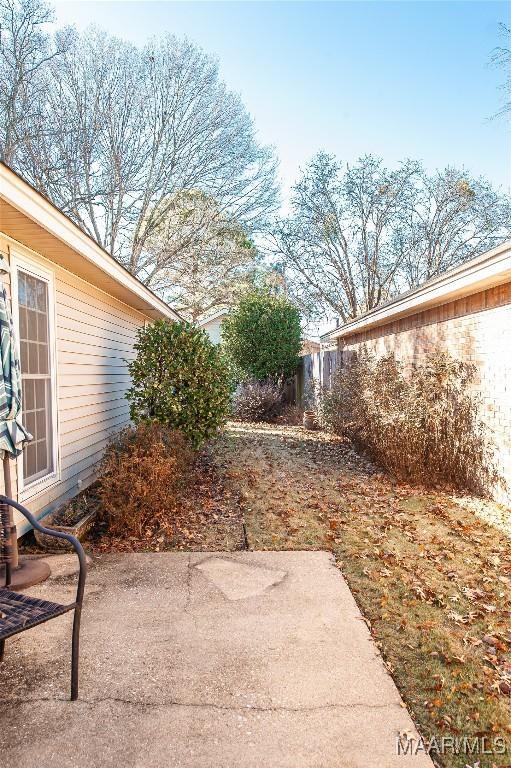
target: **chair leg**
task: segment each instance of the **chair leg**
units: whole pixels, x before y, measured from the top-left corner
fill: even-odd
[[[79,659],[79,638],[81,614],[81,606],[76,606],[74,613],[72,641],[72,660],[71,683],[71,701],[77,700],[78,696]]]
[[[3,662],[4,658],[5,642],[5,640],[1,640],[3,641],[0,641],[0,662]]]

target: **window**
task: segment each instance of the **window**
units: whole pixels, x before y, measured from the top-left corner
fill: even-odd
[[[50,294],[49,281],[22,269],[17,269],[17,280],[18,325],[22,382],[22,415],[24,425],[34,438],[25,448],[23,454],[23,485],[26,486],[55,473],[55,450],[53,400],[52,359],[50,337]]]

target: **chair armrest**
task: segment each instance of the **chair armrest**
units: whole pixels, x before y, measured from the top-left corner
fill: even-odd
[[[87,568],[86,555],[80,542],[75,536],[43,526],[31,512],[13,499],[0,495],[0,504],[8,505],[20,512],[35,529],[44,534],[53,537],[65,540],[73,547],[78,557],[80,567],[77,592],[77,598],[76,602],[81,605],[83,598],[85,579]]]

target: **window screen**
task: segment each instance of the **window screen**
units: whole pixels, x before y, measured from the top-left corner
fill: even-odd
[[[52,419],[52,388],[50,364],[48,297],[48,284],[44,281],[21,271],[18,274],[18,295],[20,347],[23,399],[23,419],[24,425],[34,438],[25,448],[23,456],[24,482],[29,483],[53,473]]]

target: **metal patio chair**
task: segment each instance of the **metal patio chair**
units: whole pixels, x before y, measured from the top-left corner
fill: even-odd
[[[0,588],[0,662],[3,661],[6,639],[63,614],[74,609],[72,640],[71,691],[71,701],[77,700],[78,696],[79,640],[81,615],[87,567],[85,553],[79,541],[72,535],[44,527],[27,509],[17,502],[0,494],[0,565],[5,565],[5,586]],[[35,529],[49,536],[67,540],[73,547],[79,559],[79,572],[76,599],[73,603],[63,605],[32,597],[10,589],[13,551],[13,534],[9,511],[9,506],[19,511]]]

